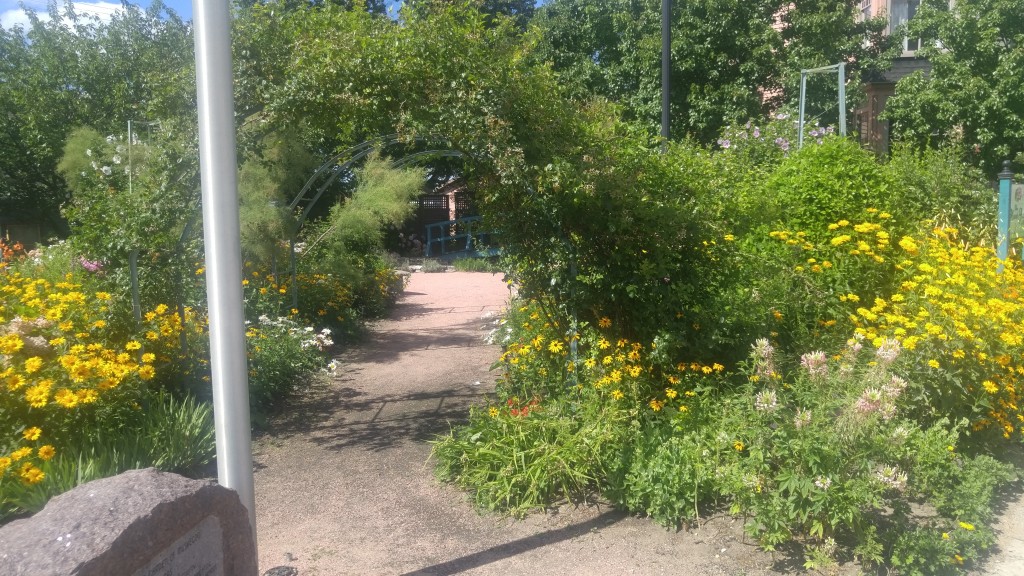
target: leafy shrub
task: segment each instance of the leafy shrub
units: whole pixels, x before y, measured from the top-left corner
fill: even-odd
[[[777,210],[766,223],[777,219],[790,226],[813,233],[828,224],[862,211],[866,207],[873,207],[899,215],[900,204],[889,179],[873,155],[850,140],[832,136],[825,138],[821,144],[807,146],[790,154],[764,183],[764,194],[778,202]]]
[[[503,253],[511,276],[524,296],[557,303],[552,310],[565,323],[572,317],[592,323],[604,315],[614,320],[621,334],[633,339],[648,339],[665,330],[678,335],[677,340],[688,345],[700,337],[691,327],[696,323],[713,326],[705,320],[715,313],[691,306],[719,290],[728,271],[714,263],[703,241],[724,236],[725,230],[715,230],[718,207],[698,176],[713,171],[707,159],[687,145],[672,146],[664,156],[654,153],[660,145],[619,125],[594,127],[591,144],[577,156],[554,158],[538,175],[530,193],[520,197],[503,197],[484,206],[503,239]]]
[[[658,423],[675,413],[684,414],[695,392],[684,387],[684,374],[693,372],[695,381],[722,372],[723,366],[687,363],[669,368],[658,365],[651,347],[623,339],[614,339],[606,332],[612,327],[610,318],[599,318],[601,332],[585,324],[578,333],[566,332],[537,302],[514,305],[490,338],[506,345],[500,363],[506,372],[499,386],[499,399],[486,410],[473,411],[469,424],[454,431],[434,445],[440,477],[472,490],[474,501],[483,508],[521,513],[550,502],[554,498],[581,499],[599,486],[610,493],[622,494],[631,456],[622,449],[632,441],[645,442],[627,423],[639,416],[645,420],[653,413]],[[637,501],[660,498],[660,506],[671,506],[668,490],[654,496],[636,496]],[[678,517],[666,512],[665,523],[677,523]]]
[[[888,164],[819,128],[802,150],[785,149],[788,123],[733,126],[711,153],[683,143],[662,154],[622,126],[593,127],[592,145],[573,158],[555,158],[538,175],[503,238],[512,275],[529,302],[512,306],[490,337],[504,346],[497,399],[435,447],[442,476],[471,490],[481,508],[520,511],[545,504],[542,496],[584,498],[589,489],[671,527],[723,505],[744,516],[748,533],[768,550],[799,542],[808,569],[830,570],[841,560],[889,566],[908,573],[965,573],[993,541],[991,499],[1013,470],[985,452],[1001,448],[985,430],[1016,438],[1022,325],[1017,264],[1004,263],[1002,273],[988,248],[986,193],[973,172],[951,164],[941,153],[911,154],[899,150]],[[580,464],[579,482],[548,474],[531,441]],[[968,237],[942,228],[922,233],[923,220],[971,222]],[[750,358],[743,360],[753,334],[765,334]],[[532,453],[519,469],[514,454]],[[523,398],[544,408],[523,411]],[[568,483],[572,489],[538,489]],[[600,438],[602,450],[588,448]]]
[[[479,258],[461,258],[453,261],[452,264],[455,270],[466,272],[482,272],[497,273],[502,272],[502,268],[500,264],[493,259]]]
[[[519,514],[563,498],[580,500],[597,490],[614,502],[670,526],[696,518],[719,502],[747,518],[747,532],[768,550],[796,540],[804,543],[808,568],[824,568],[855,557],[863,563],[899,566],[969,566],[991,542],[992,497],[998,487],[1013,477],[1009,467],[990,457],[961,452],[963,425],[924,419],[914,404],[928,384],[914,371],[915,359],[893,339],[870,340],[857,333],[839,354],[807,353],[794,365],[767,340],[758,341],[748,363],[730,379],[720,364],[680,361],[657,342],[645,344],[607,337],[614,324],[609,317],[567,331],[536,302],[513,306],[491,337],[506,346],[500,362],[504,372],[495,401],[486,409],[473,409],[469,424],[455,429],[434,446],[439,476],[469,490],[477,506]],[[936,514],[923,517],[912,513],[911,502],[923,501]]]
[[[250,325],[246,333],[249,351],[250,381],[249,391],[250,403],[256,419],[260,418],[303,383],[303,376],[318,370],[324,364],[323,354],[333,343],[330,330],[326,328],[317,333],[314,328],[302,325],[287,317],[270,318],[262,315],[258,321]]]
[[[883,168],[892,182],[892,189],[904,220],[910,222],[934,221],[937,226],[957,228],[965,239],[977,245],[985,245],[991,243],[996,217],[995,211],[998,204],[995,191],[978,169],[959,161],[955,152],[951,147],[917,150],[905,145],[897,145]]]
[[[189,177],[194,165],[193,151],[180,149],[183,144],[141,142],[135,133],[131,142],[123,136],[111,135],[104,137],[91,128],[78,128],[69,136],[59,168],[73,194],[64,211],[73,232],[70,242],[83,262],[91,263],[89,270],[102,270],[110,292],[128,294],[131,286],[129,262],[133,251],[138,251],[140,289],[143,305],[150,308],[160,303],[181,301],[178,280],[188,274],[187,248],[194,249],[193,245],[179,246],[179,240],[189,218],[197,213],[195,191]]]

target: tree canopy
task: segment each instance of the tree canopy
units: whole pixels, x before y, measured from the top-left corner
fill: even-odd
[[[901,80],[896,86],[896,95],[887,102],[886,115],[892,122],[894,136],[919,146],[949,144],[958,149],[964,158],[981,167],[991,176],[1000,170],[1002,161],[1024,151],[1024,5],[1018,0],[957,0],[951,8],[945,0],[924,0],[916,16],[909,24],[909,35],[921,38],[921,48],[918,54],[931,62],[931,71],[927,74],[918,72]]]
[[[672,32],[671,112],[674,136],[690,135],[705,143],[712,142],[729,122],[756,117],[798,97],[800,69],[846,62],[852,82],[873,78],[887,68],[894,54],[894,40],[884,36],[885,18],[857,22],[857,1],[801,0],[793,3],[779,0],[698,0],[673,5]],[[625,107],[626,116],[655,127],[660,119],[660,0],[554,0],[540,8],[535,20],[542,33],[540,57],[552,64],[569,91],[577,97],[602,96]],[[835,82],[815,78],[811,109],[830,111],[835,117]]]
[[[141,122],[191,117],[195,99],[191,27],[157,1],[146,11],[130,5],[117,12],[108,23],[75,12],[71,3],[60,9],[52,2],[46,19],[29,10],[30,25],[25,29],[0,30],[0,100],[5,116],[0,136],[0,196],[35,216],[57,223],[59,205],[68,198],[66,188],[56,169],[69,134],[77,126],[88,126],[107,134],[125,132],[127,120]]]

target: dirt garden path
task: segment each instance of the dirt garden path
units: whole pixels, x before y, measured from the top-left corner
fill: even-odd
[[[507,302],[509,292],[496,274],[453,273],[415,274],[391,317],[374,325],[368,340],[341,355],[342,367],[333,381],[302,396],[256,445],[255,459],[260,571],[282,566],[297,569],[299,576],[382,575],[615,575],[632,574],[737,575],[786,574],[800,571],[796,560],[773,559],[748,542],[740,542],[739,520],[715,518],[694,532],[671,532],[603,505],[564,508],[518,521],[476,512],[461,492],[434,480],[428,440],[465,418],[468,405],[483,402],[496,376],[488,370],[501,351],[483,342],[491,321]],[[988,565],[996,575],[1024,574],[1024,540],[1018,538]],[[1008,531],[1024,536],[1023,515],[1007,513]]]

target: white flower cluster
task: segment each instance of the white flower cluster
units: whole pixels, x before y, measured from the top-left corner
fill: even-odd
[[[300,346],[303,348],[315,347],[320,351],[324,351],[334,344],[331,335],[330,329],[324,328],[319,333],[315,334],[310,338],[302,341]],[[307,327],[308,332],[312,332],[312,327]]]
[[[322,329],[319,333],[315,333],[315,328],[309,326],[303,327],[299,325],[293,320],[287,317],[282,316],[272,319],[265,314],[258,317],[259,324],[266,327],[285,330],[289,335],[305,337],[300,344],[303,349],[314,347],[320,351],[324,351],[334,344],[331,334],[331,330],[327,328]]]
[[[755,396],[755,407],[758,411],[767,412],[774,412],[778,407],[778,400],[776,392],[773,390],[763,390]]]
[[[876,357],[880,361],[886,364],[892,363],[898,356],[901,350],[901,344],[897,339],[885,338],[881,344],[876,350]]]
[[[858,333],[852,338],[847,341],[848,349],[849,354],[854,356],[863,348],[863,344],[864,336]]]
[[[774,377],[778,374],[774,362],[774,355],[775,349],[767,339],[762,338],[756,340],[753,346],[754,353],[753,358],[756,373],[759,378],[767,380]]]
[[[825,352],[819,350],[814,352],[806,353],[801,356],[801,366],[806,369],[809,375],[813,378],[823,377],[827,375],[828,371],[827,358]]]
[[[895,466],[884,466],[876,470],[875,476],[881,483],[890,488],[901,491],[905,488],[907,481],[907,474]]]
[[[890,381],[880,388],[871,386],[865,389],[855,403],[854,408],[857,413],[866,416],[873,413],[878,413],[884,421],[890,420],[895,416],[897,409],[896,400],[907,387],[907,382],[899,376],[892,375]]]
[[[812,412],[801,408],[797,410],[794,419],[794,426],[796,429],[800,429],[810,424],[812,419]]]

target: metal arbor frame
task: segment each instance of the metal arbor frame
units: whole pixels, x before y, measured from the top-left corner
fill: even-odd
[[[295,247],[299,232],[314,207],[330,186],[345,175],[350,175],[352,167],[374,151],[412,142],[425,143],[443,143],[447,145],[449,141],[445,137],[437,135],[418,136],[402,140],[397,134],[390,134],[357,144],[330,158],[315,171],[299,192],[287,206],[294,213],[311,190],[315,191],[301,211],[289,239],[289,275],[291,279],[292,302],[293,307],[297,305],[296,270],[296,256]],[[438,148],[409,153],[393,161],[391,166],[397,168],[439,157],[450,157],[465,158],[469,156],[463,152],[450,148]],[[175,248],[175,253],[181,253],[184,245],[195,233],[196,225],[200,215],[198,205],[192,209],[194,213],[186,221]],[[131,275],[133,282],[133,298],[138,300],[137,273],[133,268]],[[185,316],[184,305],[179,303],[179,315],[184,322]],[[136,320],[140,319],[139,307],[136,303]],[[186,344],[183,335],[181,345],[184,351]],[[130,255],[137,259],[137,250]]]
[[[808,75],[818,73],[828,73],[836,70],[838,77],[838,94],[839,122],[840,134],[846,136],[846,96],[845,83],[846,79],[845,70],[845,62],[833,65],[817,68],[801,70],[800,95],[799,103],[798,148],[802,148],[804,137],[805,111],[806,99],[806,84]]]
[[[355,164],[377,150],[383,150],[392,146],[414,143],[427,145],[438,144],[450,147],[450,142],[446,137],[436,134],[403,138],[396,134],[390,134],[365,141],[347,149],[329,159],[315,171],[287,207],[294,212],[310,192],[314,191],[298,218],[289,240],[289,272],[291,281],[289,288],[291,294],[293,308],[298,306],[297,261],[295,248],[298,234],[313,208],[330,186],[336,182],[344,175],[350,175]],[[464,152],[451,148],[437,148],[424,150],[407,154],[393,161],[391,165],[396,168],[439,157],[469,158]]]

